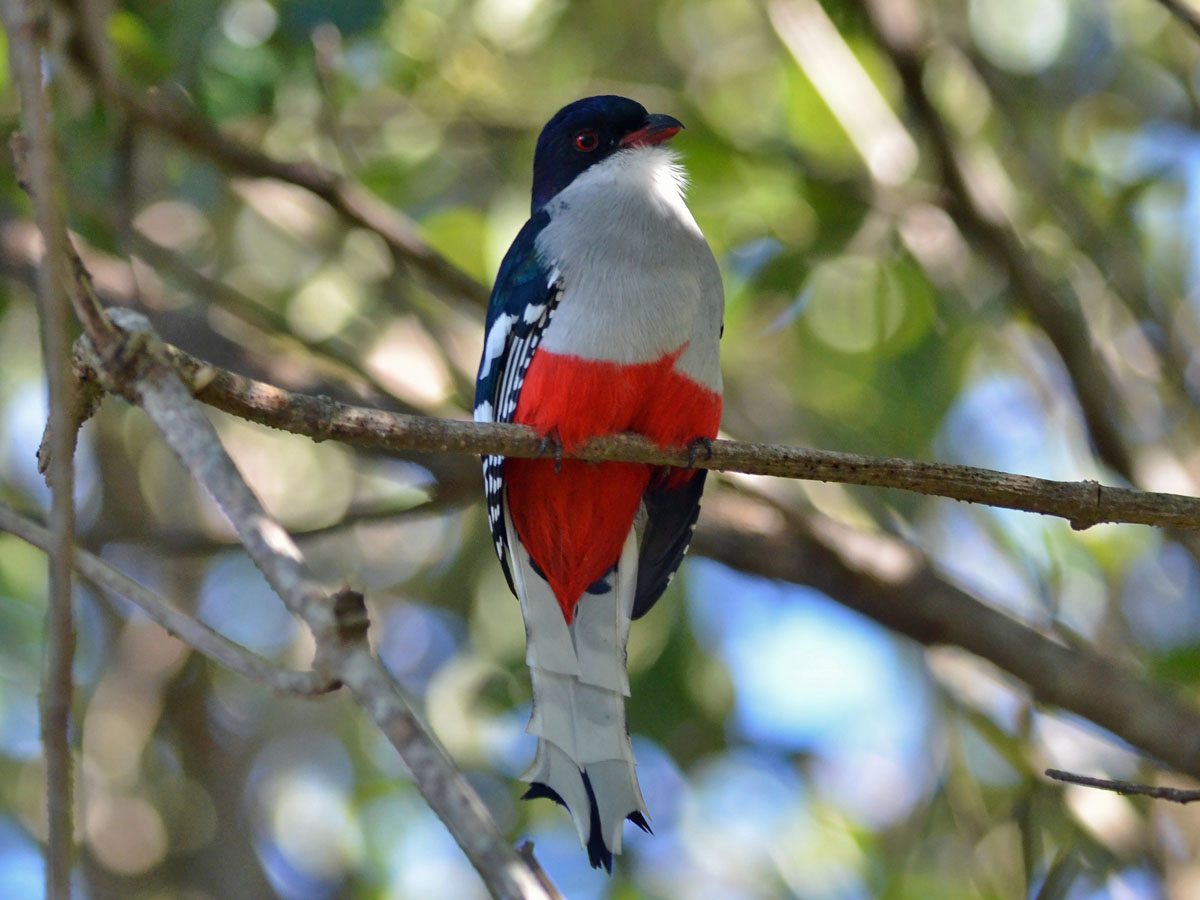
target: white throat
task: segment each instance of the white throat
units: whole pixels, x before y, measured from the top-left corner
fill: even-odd
[[[687,176],[674,151],[661,145],[649,145],[621,150],[586,170],[545,205],[553,221],[569,214],[572,210],[583,207],[596,217],[595,226],[602,226],[610,216],[627,226],[631,223],[627,216],[639,218],[648,214],[670,218],[699,234],[699,230],[684,201],[684,192],[687,186]]]
[[[720,379],[716,351],[723,306],[723,292],[719,270],[703,236],[683,198],[686,176],[674,151],[655,145],[625,149],[590,167],[545,205],[551,221],[537,237],[536,250],[547,268],[559,272],[563,292],[552,322],[548,325],[541,347],[552,352],[628,364],[652,362],[692,341],[696,352],[686,353],[677,366],[701,383],[717,389]]]

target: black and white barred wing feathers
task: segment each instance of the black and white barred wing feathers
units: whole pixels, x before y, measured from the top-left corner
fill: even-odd
[[[558,272],[543,265],[537,254],[535,244],[537,236],[550,220],[544,210],[532,217],[524,226],[503,260],[489,303],[485,328],[485,346],[476,383],[474,419],[480,422],[512,422],[522,385],[531,360],[561,295]],[[482,458],[489,527],[509,588],[515,590],[507,554],[507,537],[503,503],[503,456],[489,455]]]

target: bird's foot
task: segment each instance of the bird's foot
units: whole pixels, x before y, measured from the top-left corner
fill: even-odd
[[[541,458],[546,455],[548,451],[552,452],[555,463],[555,474],[560,474],[563,454],[563,446],[558,434],[557,429],[550,429],[541,439],[537,454],[537,458]]]
[[[687,469],[694,469],[697,460],[702,452],[706,461],[711,460],[713,455],[712,449],[713,443],[712,439],[704,436],[693,438],[687,445],[688,453],[688,464]]]

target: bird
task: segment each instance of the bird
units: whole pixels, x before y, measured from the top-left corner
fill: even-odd
[[[723,406],[719,343],[723,332],[724,292],[718,263],[684,199],[687,178],[676,153],[665,145],[684,125],[629,98],[606,95],[583,98],[559,109],[539,134],[534,155],[531,214],[502,260],[487,310],[474,407],[475,421],[521,423],[534,429],[554,454],[534,459],[482,457],[489,529],[507,581],[521,603],[533,700],[527,732],[537,737],[536,757],[521,779],[530,784],[524,798],[548,798],[567,808],[592,866],[612,872],[613,854],[622,852],[624,820],[651,831],[624,713],[629,689],[625,650],[631,623],[645,614],[662,595],[688,549],[699,511],[706,470],[622,462],[593,463],[561,458],[594,437],[632,431],[663,447],[689,447],[692,464],[717,435]]]

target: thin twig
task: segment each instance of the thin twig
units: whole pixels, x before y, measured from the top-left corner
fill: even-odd
[[[10,63],[21,100],[23,135],[13,141],[13,154],[18,178],[29,194],[45,246],[44,267],[50,269],[61,288],[65,289],[76,316],[100,353],[107,354],[114,349],[117,336],[89,284],[83,284],[89,277],[71,246],[62,205],[63,190],[54,149],[54,138],[49,119],[49,105],[41,83],[41,49],[48,22],[33,13],[31,4],[22,0],[1,0],[0,13],[9,41]]]
[[[1081,775],[1051,768],[1043,772],[1047,777],[1057,781],[1104,790],[1124,795],[1141,796],[1182,804],[1200,801],[1200,790],[1147,785]]]
[[[75,641],[72,602],[72,565],[75,552],[74,455],[78,425],[75,409],[75,382],[71,373],[70,353],[72,314],[59,277],[67,263],[61,247],[67,231],[58,200],[62,193],[47,99],[42,89],[39,63],[48,23],[36,15],[31,5],[17,0],[6,0],[0,10],[8,37],[10,66],[21,97],[23,134],[13,137],[13,148],[19,180],[29,194],[46,249],[37,280],[43,356],[49,390],[49,442],[51,461],[47,474],[52,493],[48,539],[49,585],[40,704],[42,739],[46,766],[47,850],[44,893],[53,900],[65,900],[71,896],[70,877],[74,855],[74,794],[71,740],[72,675]]]
[[[245,677],[263,684],[278,693],[310,696],[328,692],[337,686],[327,678],[311,671],[297,671],[283,668],[234,642],[205,625],[197,619],[176,609],[163,598],[119,572],[101,559],[86,551],[76,548],[73,561],[74,567],[81,575],[111,594],[123,597],[137,606],[168,632],[213,661]],[[0,503],[0,531],[6,531],[43,550],[49,550],[50,532]]]
[[[1107,521],[1200,530],[1200,498],[1106,486],[1091,481],[1063,482],[967,466],[774,445],[720,440],[713,442],[711,457],[691,461],[695,468],[883,487],[1061,517],[1080,530]],[[476,423],[407,415],[345,404],[326,397],[292,392],[212,366],[170,346],[166,351],[198,400],[243,418],[322,441],[327,439],[389,451],[412,451],[535,458],[544,450],[536,432],[520,425]],[[593,461],[630,461],[681,467],[690,465],[687,448],[661,448],[638,435],[624,434],[594,439],[566,457]],[[81,376],[89,377],[89,362],[77,359]]]

